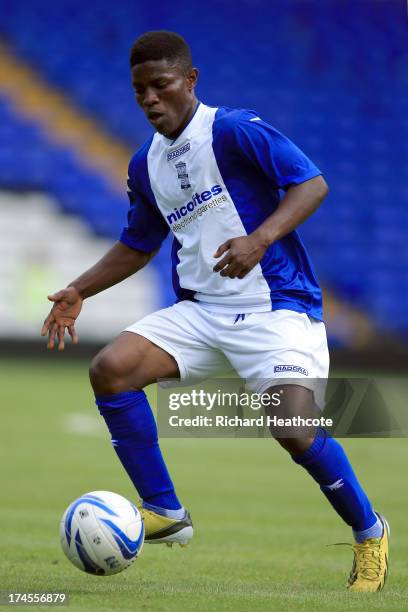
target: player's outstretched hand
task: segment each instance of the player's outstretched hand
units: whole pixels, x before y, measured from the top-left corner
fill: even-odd
[[[258,238],[253,235],[249,235],[230,239],[218,247],[214,255],[216,259],[225,253],[227,254],[213,267],[213,272],[220,272],[221,276],[225,277],[242,279],[260,262],[268,246],[261,242]]]
[[[52,308],[49,314],[45,320],[41,332],[42,337],[48,335],[48,341],[47,348],[53,349],[56,343],[56,338],[58,343],[58,350],[64,350],[65,344],[65,330],[67,330],[74,344],[78,343],[78,339],[75,327],[75,321],[81,311],[83,299],[75,288],[71,286],[48,296],[48,299],[54,303]]]

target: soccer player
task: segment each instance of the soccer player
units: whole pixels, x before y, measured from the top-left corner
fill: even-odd
[[[194,533],[190,516],[179,500],[159,447],[155,421],[143,388],[161,378],[204,379],[232,367],[251,384],[252,391],[272,393],[283,375],[287,412],[300,413],[313,402],[313,379],[328,377],[329,362],[320,289],[306,251],[296,230],[318,207],[329,190],[318,168],[288,139],[252,111],[208,106],[198,101],[194,92],[199,72],[193,67],[190,49],[183,38],[169,31],[146,32],[133,45],[130,56],[131,78],[137,102],[156,132],[130,160],[128,184],[130,203],[128,222],[116,244],[91,268],[64,289],[48,297],[54,303],[41,332],[48,335],[48,347],[63,349],[66,329],[76,343],[75,321],[85,300],[137,272],[151,260],[170,231],[173,235],[173,284],[178,299],[174,306],[152,313],[129,327],[95,357],[89,372],[99,411],[106,421],[116,453],[140,495],[147,542],[186,545]],[[347,585],[351,591],[368,592],[382,590],[387,572],[388,526],[384,518],[373,510],[340,444],[320,429],[309,436],[276,438],[297,464],[307,470],[337,513],[354,530],[354,562]]]

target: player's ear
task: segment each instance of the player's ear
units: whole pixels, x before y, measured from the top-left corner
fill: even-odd
[[[197,84],[199,72],[197,68],[192,68],[190,72],[188,73],[187,78],[187,83],[189,91],[191,92]]]

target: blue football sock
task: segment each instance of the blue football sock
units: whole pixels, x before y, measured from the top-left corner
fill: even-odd
[[[113,446],[123,466],[126,470],[141,498],[149,503],[164,509],[177,510],[182,507],[175,493],[173,484],[168,472],[159,446],[157,428],[155,420],[146,396],[143,391],[130,391],[111,395],[96,395],[96,402],[100,413],[104,418],[111,434]]]
[[[143,507],[156,513],[157,514],[164,516],[168,518],[180,520],[184,518],[186,513],[185,508],[183,507],[177,510],[171,510],[157,506],[147,502],[143,501]]]
[[[309,449],[301,455],[292,457],[295,462],[303,466],[320,486],[322,491],[341,518],[357,532],[369,529],[377,523],[377,517],[373,511],[370,501],[358,481],[350,463],[342,447],[335,439],[328,437],[324,429],[320,429],[314,441]]]
[[[365,530],[357,531],[353,530],[353,534],[355,539],[357,543],[361,543],[365,540],[369,538],[378,538],[382,537],[384,529],[383,524],[378,517],[376,523],[371,527]]]

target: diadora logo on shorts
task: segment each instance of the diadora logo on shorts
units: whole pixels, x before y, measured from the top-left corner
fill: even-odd
[[[274,372],[294,372],[308,376],[308,370],[302,367],[294,365],[278,365],[274,367]]]
[[[170,225],[185,216],[190,212],[194,211],[196,207],[210,200],[215,196],[219,194],[223,191],[222,187],[220,185],[216,184],[209,189],[205,190],[200,194],[196,193],[192,196],[191,200],[179,208],[174,208],[174,212],[166,216]]]
[[[167,156],[167,161],[170,161],[179,157],[190,150],[190,144],[189,142],[177,149],[168,153]]]

